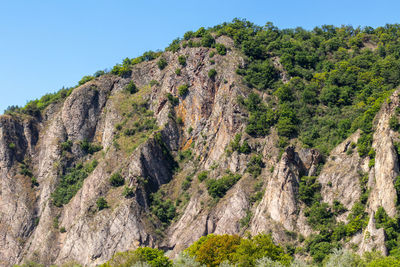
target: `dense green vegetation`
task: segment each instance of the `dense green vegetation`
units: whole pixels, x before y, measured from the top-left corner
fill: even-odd
[[[85,154],[94,154],[94,153],[99,151],[103,149],[103,147],[102,146],[98,144],[94,144],[90,142],[86,139],[85,140],[79,142],[80,147]]]
[[[96,159],[84,165],[81,162],[74,167],[67,169],[66,173],[61,178],[59,183],[56,188],[52,194],[52,201],[55,206],[60,207],[69,202],[71,198],[75,195],[82,186],[83,182],[96,167],[98,163]]]
[[[206,46],[212,45],[208,40],[211,33],[217,36],[224,35],[230,36],[235,41],[235,45],[247,56],[247,63],[243,69],[238,69],[238,73],[243,75],[244,81],[251,87],[276,97],[269,97],[266,104],[250,94],[247,105],[249,113],[249,125],[246,132],[258,136],[263,136],[269,133],[268,129],[273,126],[277,127],[279,135],[289,138],[298,137],[306,146],[315,147],[326,153],[359,127],[364,132],[360,150],[368,150],[370,146],[368,136],[372,130],[372,119],[387,96],[400,82],[400,74],[397,70],[400,65],[400,56],[396,48],[400,37],[400,25],[388,25],[374,29],[370,27],[356,28],[349,26],[337,27],[326,25],[307,31],[301,28],[281,30],[269,23],[261,27],[244,20],[235,19],[233,22],[221,24],[207,30],[202,28],[195,32],[188,32],[183,36],[189,43],[193,37],[202,37],[201,45]],[[280,72],[271,62],[279,59],[290,79],[289,83],[282,83]],[[216,45],[218,52],[224,51]],[[369,153],[362,151],[361,156]]]
[[[305,249],[312,257],[315,262],[322,262],[333,250],[341,247],[343,243],[341,242],[344,238],[352,236],[367,227],[368,217],[365,211],[365,205],[368,198],[368,191],[366,188],[367,175],[360,174],[360,183],[362,188],[362,194],[359,201],[355,203],[347,218],[348,222],[347,224],[336,222],[336,216],[346,211],[345,207],[337,200],[334,201],[332,206],[322,201],[321,192],[320,194],[321,186],[317,181],[317,177],[301,177],[299,185],[299,198],[307,207],[304,214],[307,218],[307,222],[316,233],[308,237],[305,241],[306,246]]]
[[[147,266],[156,267],[172,267],[172,261],[167,258],[161,250],[151,248],[147,247],[142,247],[133,251],[121,252],[117,253],[108,261],[99,267],[105,267],[128,266],[145,266],[143,265],[134,265],[144,262],[150,264]]]
[[[119,172],[115,172],[117,173],[112,174],[109,180],[110,184],[114,187],[116,187],[123,186],[125,182],[125,180],[121,175]]]
[[[267,267],[282,267],[287,266],[296,267],[301,266],[308,267],[319,266],[330,267],[334,266],[367,267],[376,267],[380,266],[385,267],[400,266],[400,260],[390,256],[385,258],[380,254],[376,252],[372,252],[366,253],[362,256],[351,252],[347,250],[335,250],[330,254],[326,258],[321,264],[317,265],[310,264],[302,260],[292,258],[287,249],[275,244],[270,235],[261,234],[251,237],[244,238],[234,235],[216,235],[210,234],[199,239],[172,261],[166,256],[162,250],[146,247],[140,247],[135,250],[115,253],[111,259],[99,266],[104,267],[136,266],[138,267],[146,266],[153,267],[214,267],[218,266],[231,267]],[[44,267],[44,265],[29,261],[21,265],[16,265],[16,267]],[[61,265],[81,267],[82,266],[76,263],[72,264]]]
[[[212,235],[202,237],[185,250],[190,256],[195,257],[195,260],[207,266],[217,266],[226,261],[230,263],[237,264],[237,266],[255,266],[256,261],[264,257],[267,257],[274,261],[276,261],[286,265],[291,261],[291,257],[284,252],[283,248],[275,245],[269,235],[260,234],[248,239],[233,235]]]
[[[59,92],[47,94],[40,98],[40,99],[29,101],[24,107],[12,106],[8,107],[4,112],[4,114],[7,114],[20,113],[36,117],[40,116],[40,112],[44,110],[46,107],[53,103],[57,102],[62,101],[72,93],[73,88],[63,88],[58,91]]]
[[[236,184],[236,182],[240,180],[241,176],[242,175],[236,174],[234,174],[228,171],[226,175],[221,178],[217,179],[211,179],[207,180],[207,190],[211,197],[216,198],[222,198],[231,187]]]
[[[177,215],[176,208],[173,202],[169,199],[165,200],[165,192],[161,190],[156,193],[153,193],[150,198],[151,202],[151,206],[150,208],[153,214],[166,226],[170,224],[170,223],[175,217]]]
[[[400,226],[399,219],[398,217],[394,218],[390,218],[387,214],[383,207],[379,207],[376,212],[375,215],[376,227],[379,228],[383,228],[385,231],[386,237],[386,241],[385,243],[391,255],[395,256],[396,258],[400,258],[400,242],[399,244],[400,236]]]

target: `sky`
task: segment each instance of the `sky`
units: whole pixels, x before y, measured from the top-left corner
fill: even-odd
[[[267,21],[281,28],[294,28],[299,26],[308,29],[327,24],[337,25],[370,26],[374,27],[383,26],[387,23],[400,23],[400,1],[396,0],[362,0],[333,1],[309,0],[289,0],[285,1],[255,0],[238,1],[234,0],[204,0],[200,1],[148,0],[73,0],[65,1],[43,0],[0,0],[0,113],[10,105],[25,105],[28,100],[39,98],[45,94],[57,91],[63,87],[75,86],[82,77],[113,66],[127,57],[136,57],[149,50],[163,49],[174,39],[182,36],[186,31],[196,30],[200,27],[210,27],[235,18],[244,18],[263,27]]]

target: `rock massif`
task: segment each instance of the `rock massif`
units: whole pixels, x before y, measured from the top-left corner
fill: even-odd
[[[94,266],[107,260],[116,252],[147,246],[163,248],[172,257],[202,236],[208,234],[235,234],[271,232],[275,240],[282,243],[292,240],[288,232],[296,232],[306,237],[314,232],[307,223],[304,205],[298,199],[301,176],[318,176],[323,201],[331,204],[337,199],[348,209],[337,218],[345,222],[352,207],[362,194],[361,177],[367,175],[370,194],[366,207],[370,217],[367,229],[355,235],[350,242],[358,245],[359,252],[376,249],[386,252],[384,229],[376,229],[373,214],[382,205],[390,216],[395,216],[397,196],[393,181],[399,172],[397,154],[393,144],[400,137],[389,128],[389,120],[399,103],[397,92],[382,107],[376,118],[372,145],[376,152],[374,167],[368,166],[368,159],[348,151],[361,135],[358,131],[339,145],[324,159],[317,150],[302,147],[294,143],[281,152],[277,145],[278,138],[274,128],[266,138],[252,138],[244,133],[247,115],[236,99],[240,96],[246,96],[250,91],[234,71],[245,62],[239,52],[234,49],[230,38],[220,37],[217,41],[231,48],[225,56],[217,54],[210,59],[210,48],[185,48],[175,53],[166,52],[162,55],[169,64],[161,71],[155,60],[134,65],[129,76],[104,75],[76,88],[65,100],[52,104],[43,111],[41,116],[7,115],[0,116],[0,264],[7,266],[30,259],[47,264],[75,261],[90,266]],[[62,205],[54,205],[53,195],[63,177],[80,163],[87,164],[93,161],[97,163],[72,198]],[[242,175],[240,179],[218,202],[207,193],[206,183],[198,180],[196,175],[205,170],[209,178],[223,177],[226,173]],[[177,207],[177,214],[170,223],[163,223],[153,214],[150,194],[161,191],[165,199],[172,199]],[[141,116],[154,116],[156,127],[146,129],[152,120],[144,121],[141,133],[131,134],[125,129],[137,112]],[[253,154],[233,152],[227,153],[230,143],[238,133],[242,133],[241,140],[247,140]],[[255,177],[246,170],[252,154],[261,155],[262,165],[261,174]],[[127,195],[124,187],[112,187],[109,181],[111,174],[120,172],[131,192]],[[84,142],[102,147],[101,151],[89,152],[82,148]],[[131,94],[124,89],[133,80],[139,92]],[[99,210],[96,203],[102,196],[109,207]],[[178,89],[182,85],[188,85],[188,92],[181,95]],[[186,63],[182,66],[178,61],[178,55],[186,55]],[[209,78],[208,71],[215,68],[217,76]],[[190,187],[183,189],[182,184],[190,177]],[[62,144],[70,141],[70,147],[64,150]],[[22,169],[29,169],[32,175],[27,175]]]

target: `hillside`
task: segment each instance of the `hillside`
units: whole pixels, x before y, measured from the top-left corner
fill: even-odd
[[[1,174],[0,213],[0,263],[7,266],[31,260],[46,265],[73,262],[91,266],[104,263],[119,251],[133,250],[145,246],[162,249],[171,259],[203,236],[228,234],[246,237],[269,232],[275,244],[281,244],[286,257],[276,259],[287,265],[292,257],[320,264],[335,249],[343,248],[362,255],[371,251],[378,251],[392,260],[399,256],[400,225],[398,220],[400,187],[399,170],[400,136],[400,103],[398,87],[400,83],[400,25],[387,25],[376,29],[326,26],[309,31],[300,28],[281,30],[269,23],[261,28],[243,19],[188,33],[182,39],[175,39],[164,52],[147,52],[138,58],[126,59],[108,72],[100,71],[91,76],[85,76],[76,87],[64,89],[29,103],[24,107],[11,106],[0,118],[0,170]]]

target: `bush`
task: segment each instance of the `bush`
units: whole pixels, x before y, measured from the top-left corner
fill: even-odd
[[[104,209],[109,208],[108,204],[104,197],[101,197],[97,199],[96,204],[99,211],[103,210]]]
[[[251,148],[248,143],[247,140],[244,140],[242,144],[239,149],[239,153],[248,154],[251,152]]]
[[[368,167],[371,168],[375,166],[375,159],[373,158],[369,160]]]
[[[117,75],[123,78],[126,78],[130,76],[132,72],[131,68],[128,66],[123,66],[119,64],[116,64],[111,71],[111,74]]]
[[[372,143],[372,134],[368,134],[364,132],[362,132],[360,137],[357,142],[357,149],[360,156],[363,157],[367,155],[371,149]]]
[[[201,45],[204,47],[212,47],[214,45],[215,41],[215,40],[211,34],[207,33],[203,35],[201,41]]]
[[[39,186],[39,184],[36,177],[31,177],[31,187],[35,187]]]
[[[208,266],[219,266],[223,262],[227,260],[233,262],[236,250],[240,244],[241,240],[240,236],[234,235],[211,235],[213,234],[201,238],[193,244],[186,250],[190,256],[194,256],[197,261]]]
[[[246,216],[241,219],[240,219],[239,223],[242,228],[244,227],[248,227],[250,222],[253,215],[251,211],[248,210],[246,213]]]
[[[94,79],[94,77],[92,76],[84,76],[78,83],[79,87],[80,86]]]
[[[106,74],[106,71],[102,70],[100,70],[96,71],[93,75],[96,79],[97,78],[101,76]]]
[[[67,140],[67,141],[61,143],[61,150],[64,151],[70,151],[72,147],[73,143],[71,140]]]
[[[170,102],[172,106],[175,106],[179,104],[179,98],[175,97],[170,93],[167,93],[167,98],[169,102]]]
[[[152,79],[149,84],[152,88],[154,85],[160,85],[158,81],[153,79],[153,81]]]
[[[182,184],[181,188],[182,188],[183,191],[185,191],[189,189],[191,185],[192,179],[192,175],[189,175],[189,177],[188,175]]]
[[[201,182],[207,179],[208,175],[208,172],[207,171],[203,171],[199,173],[198,176],[198,180]]]
[[[305,215],[307,218],[307,222],[311,227],[311,228],[315,230],[319,230],[326,229],[326,227],[330,227],[333,225],[334,221],[334,216],[330,209],[329,205],[326,203],[314,202],[314,203],[311,207],[306,209],[305,211]]]
[[[161,58],[157,63],[158,66],[160,70],[163,70],[168,64],[165,58]]]
[[[242,175],[230,173],[226,175],[219,179],[211,179],[207,181],[207,186],[208,192],[212,198],[222,198],[231,187],[236,184],[237,181],[240,180],[241,176]]]
[[[299,189],[299,199],[303,202],[308,206],[312,206],[314,203],[319,202],[322,198],[320,192],[321,186],[317,180],[318,177],[312,176],[304,176],[300,178]]]
[[[261,174],[262,170],[263,167],[264,169],[264,164],[262,160],[262,155],[253,155],[250,159],[250,161],[248,162],[246,171],[250,173],[254,178],[256,178]]]
[[[350,236],[358,232],[367,226],[368,220],[368,215],[365,211],[365,206],[360,202],[356,202],[353,206],[349,215],[348,216],[347,221],[348,219],[348,223],[346,226],[346,233],[349,237]]]
[[[252,61],[249,65],[247,69],[240,73],[244,75],[244,79],[250,86],[260,90],[264,90],[272,87],[274,83],[279,77],[278,72],[269,61]]]
[[[174,39],[170,45],[164,50],[169,51],[170,51],[174,53],[175,53],[180,50],[180,45],[181,39],[179,38],[175,39]]]
[[[255,263],[264,257],[268,257],[271,263],[275,264],[280,263],[284,266],[288,266],[291,261],[291,257],[284,252],[283,248],[274,244],[270,235],[260,234],[247,239],[241,238],[236,235],[218,235],[210,234],[200,238],[184,251],[188,255],[194,257],[197,262],[210,266],[226,266],[226,262],[233,264],[227,266],[259,266]],[[278,265],[270,265],[274,267]]]
[[[398,131],[400,126],[399,122],[396,116],[391,116],[389,120],[389,127],[394,131]]]
[[[178,57],[178,61],[180,65],[184,67],[185,65],[186,67],[186,56],[185,55],[181,55]]]
[[[133,251],[119,252],[113,255],[113,257],[108,261],[99,267],[123,266],[136,266],[136,264],[145,263],[149,264],[149,266],[154,267],[172,267],[172,262],[169,258],[165,256],[163,251],[147,247],[140,247]]]
[[[118,187],[124,185],[125,181],[125,180],[121,175],[121,174],[117,172],[117,173],[112,174],[109,180],[110,184],[114,187]]]
[[[216,45],[215,43],[215,47],[218,53],[218,54],[222,55],[226,55],[227,49],[226,51],[226,47],[222,44],[217,43]]]
[[[178,68],[175,70],[175,74],[179,76],[181,75],[181,70],[182,69]]]
[[[192,39],[190,38],[194,37],[194,32],[193,31],[189,31],[184,34],[184,39],[187,40]]]
[[[188,255],[188,253],[182,252],[184,253],[180,253],[177,258],[174,259],[173,266],[176,267],[206,267],[200,263],[196,261],[195,257]]]
[[[250,135],[256,137],[260,136],[264,136],[269,133],[269,129],[275,124],[276,120],[276,113],[270,108],[265,105],[262,101],[258,94],[254,93],[250,93],[247,99],[238,99],[239,104],[243,105],[249,112],[250,114],[247,127],[246,128],[246,132]]]
[[[133,94],[137,92],[138,92],[138,88],[137,87],[133,81],[131,81],[127,84],[129,85],[126,85],[124,89],[131,94]]]
[[[235,261],[241,266],[254,266],[257,260],[266,257],[270,259],[275,262],[279,262],[286,266],[290,263],[291,259],[289,255],[285,253],[282,247],[275,245],[270,235],[263,234],[259,234],[249,239],[242,239],[240,244],[237,249],[235,257]]]
[[[213,80],[214,80],[217,74],[217,71],[214,69],[210,69],[208,72],[208,77]]]
[[[185,84],[178,87],[178,92],[181,97],[185,96],[189,91],[189,85],[187,84]]]
[[[100,145],[90,143],[87,139],[84,140],[80,142],[80,147],[85,154],[94,154],[94,153],[99,151],[103,149],[104,148]]]
[[[51,196],[53,204],[58,207],[62,207],[65,204],[67,204],[83,185],[83,182],[96,167],[98,163],[95,159],[93,161],[84,165],[82,164],[77,164],[75,167],[67,169],[66,173],[61,178],[59,183],[54,191]]]
[[[122,195],[126,198],[130,198],[134,196],[134,193],[133,188],[126,186],[125,185]]]
[[[163,200],[163,193],[164,192],[160,191],[151,195],[151,207],[150,207],[153,214],[165,225],[169,225],[172,220],[174,219],[177,214],[175,205],[173,203],[170,199],[165,200],[164,198]]]

